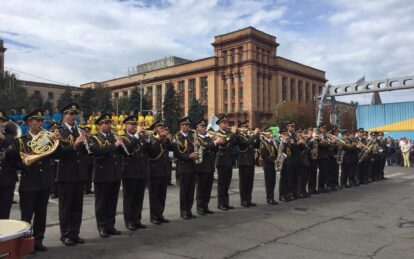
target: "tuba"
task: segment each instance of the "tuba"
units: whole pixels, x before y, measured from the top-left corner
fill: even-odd
[[[55,152],[59,145],[59,141],[52,136],[54,132],[49,132],[43,129],[31,140],[27,144],[32,151],[30,155],[23,152],[19,152],[22,160],[22,163],[26,166],[30,166],[35,162],[41,159],[50,155]]]
[[[22,135],[22,131],[19,125],[16,123],[12,121],[9,121],[5,123],[4,124],[0,130],[3,134],[7,135],[11,135],[16,139],[21,137]]]

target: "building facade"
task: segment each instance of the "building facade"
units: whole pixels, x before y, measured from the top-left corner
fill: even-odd
[[[167,87],[174,87],[182,101],[182,109],[183,115],[187,115],[191,100],[193,97],[201,101],[206,117],[223,113],[229,115],[229,120],[235,122],[246,119],[250,121],[251,126],[261,126],[261,121],[272,116],[275,112],[279,103],[283,101],[314,102],[314,96],[319,96],[326,81],[325,72],[290,60],[277,55],[278,44],[275,37],[251,27],[221,35],[216,36],[212,45],[214,49],[214,56],[194,61],[187,61],[177,64],[173,62],[163,67],[154,66],[154,70],[148,69],[144,70],[137,68],[138,73],[128,76],[101,82],[92,82],[81,85],[82,88],[102,86],[110,88],[114,99],[124,96],[128,96],[135,87],[141,88],[155,113],[162,111],[162,105]]]

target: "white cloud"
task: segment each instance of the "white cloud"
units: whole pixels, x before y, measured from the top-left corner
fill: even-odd
[[[3,2],[0,11],[0,38],[4,38],[9,42],[6,54],[6,66],[54,80],[77,85],[90,81],[99,81],[126,75],[128,67],[170,55],[191,59],[201,58],[213,55],[213,49],[210,44],[214,36],[251,25],[276,36],[280,45],[277,54],[326,71],[331,84],[354,82],[365,73],[367,80],[413,74],[414,47],[414,4],[409,0],[361,1],[357,0],[313,1],[292,1],[286,0],[272,1],[250,0],[236,1],[202,0],[163,0],[155,1],[77,0],[68,1],[60,0],[51,1],[45,0],[15,0]],[[398,101],[410,98],[410,94],[389,93],[382,95],[384,101]],[[347,99],[369,102],[370,98],[353,96]],[[11,41],[32,46],[32,48],[11,44]],[[21,78],[27,77],[21,73]]]

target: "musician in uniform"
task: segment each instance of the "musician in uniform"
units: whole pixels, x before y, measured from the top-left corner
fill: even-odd
[[[357,160],[357,156],[355,156],[356,151],[357,153],[358,148],[357,143],[354,142],[349,136],[350,132],[344,131],[342,134],[342,139],[345,143],[342,146],[342,147],[344,151],[343,160],[341,166],[341,185],[340,183],[341,188],[350,188],[353,181],[352,177],[356,174],[355,172],[356,168],[354,165],[358,162]]]
[[[297,135],[298,135],[298,139],[297,143],[299,151],[299,161],[296,171],[297,169],[297,187],[298,193],[297,197],[300,199],[307,198],[311,197],[307,191],[308,176],[309,172],[310,162],[310,140],[306,139],[305,140],[304,132],[306,131],[299,131]]]
[[[285,157],[282,165],[278,165],[281,167],[280,173],[279,190],[279,200],[284,202],[288,202],[293,200],[293,190],[291,189],[293,185],[292,181],[293,177],[289,176],[293,171],[291,170],[292,166],[295,162],[292,156],[292,148],[293,144],[288,133],[286,129],[282,129],[279,131],[280,135],[280,141],[283,143],[278,147],[282,149],[277,152],[283,152]]]
[[[276,144],[273,138],[272,132],[269,127],[264,130],[265,134],[260,144],[260,155],[263,161],[263,167],[265,180],[266,196],[266,200],[269,205],[278,205],[274,198],[274,192],[276,184],[276,168],[275,162],[277,158],[278,153],[278,149],[276,148]]]
[[[358,155],[358,162],[356,166],[356,173],[355,177],[352,180],[351,186],[359,186],[363,178],[364,170],[365,167],[364,166],[365,164],[360,161],[359,161],[364,152],[365,149],[361,148],[359,148]],[[365,146],[367,145],[367,141],[365,137],[364,136],[364,132],[365,132],[363,128],[359,128],[356,132],[355,141]]]
[[[84,193],[87,194],[93,194],[92,187],[92,179],[93,161],[93,157],[90,155],[86,156],[83,156],[83,162],[86,169],[87,174],[87,178],[84,182]],[[92,135],[91,130],[91,126],[87,124],[81,124],[80,123],[79,128],[83,133],[88,140]]]
[[[303,144],[303,139],[298,143],[299,140],[296,132],[295,131],[296,125],[295,121],[290,121],[292,122],[287,123],[286,127],[290,142],[291,142],[290,148],[291,152],[291,158],[288,164],[289,170],[288,168],[289,174],[287,175],[288,179],[288,187],[289,192],[290,200],[296,200],[298,197],[299,191],[297,187],[298,185],[299,172],[298,167],[300,160],[300,153],[299,144]]]
[[[388,178],[385,178],[384,174],[384,170],[386,162],[387,156],[386,152],[387,148],[387,144],[385,140],[384,139],[384,134],[383,132],[379,132],[378,134],[377,143],[379,147],[379,156],[380,154],[379,161],[379,169],[378,167],[379,172],[377,181],[378,180],[385,180]]]
[[[209,203],[213,184],[214,170],[214,154],[217,150],[217,145],[222,143],[225,141],[221,138],[214,140],[207,134],[206,126],[208,126],[204,120],[201,120],[196,123],[197,139],[199,145],[203,148],[202,157],[202,162],[195,164],[197,183],[196,202],[197,200],[197,213],[202,216],[215,213],[209,209]]]
[[[318,152],[318,138],[315,136],[313,136],[313,129],[308,127],[307,132],[307,136],[306,140],[310,149],[309,154],[310,160],[309,158],[308,177],[308,191],[309,195],[315,194],[319,194],[316,187],[317,187],[318,161],[318,156],[317,158]]]
[[[149,139],[145,134],[142,127],[137,128],[137,120],[136,116],[132,115],[125,118],[122,123],[126,125],[125,128],[126,132],[123,138],[126,146],[131,156],[125,155],[123,156],[122,173],[123,178],[122,182],[123,190],[123,202],[124,218],[127,229],[134,231],[140,228],[146,228],[146,226],[141,223],[141,217],[146,184],[149,172],[148,163]]]
[[[329,178],[330,162],[330,157],[329,152],[330,144],[329,144],[327,135],[326,130],[326,125],[323,124],[319,126],[320,134],[320,139],[318,147],[318,164],[319,170],[318,187],[318,191],[322,193],[326,193],[329,192],[328,183]]]
[[[229,205],[229,193],[228,193],[232,178],[232,170],[233,166],[232,161],[232,148],[237,142],[236,131],[237,133],[237,127],[233,127],[229,131],[227,117],[223,115],[224,116],[220,116],[216,123],[219,127],[218,133],[225,137],[225,142],[218,145],[218,150],[216,154],[216,164],[218,175],[217,189],[218,205],[218,209],[225,210],[234,209],[234,207]]]
[[[0,110],[0,219],[8,219],[10,215],[10,212],[13,201],[15,186],[18,179],[17,174],[17,170],[20,169],[20,165],[19,146],[17,140],[15,139],[17,131],[17,126],[14,124],[4,124],[8,119],[4,111]]]
[[[329,191],[338,191],[339,177],[339,166],[338,162],[340,150],[340,143],[335,139],[338,137],[339,133],[339,129],[335,127],[329,132],[330,137],[331,136],[329,149],[329,161],[330,165],[329,168],[328,185]]]
[[[79,237],[80,229],[82,221],[83,203],[83,195],[84,183],[87,179],[88,174],[86,166],[83,162],[87,152],[83,143],[87,141],[85,135],[81,133],[76,124],[76,117],[79,112],[79,105],[75,103],[70,103],[61,109],[63,116],[63,124],[58,129],[59,133],[62,138],[60,141],[59,158],[59,166],[57,170],[56,179],[59,201],[59,219],[61,235],[60,241],[67,246],[71,246],[84,243],[84,239]]]
[[[259,130],[260,129],[256,128],[251,136],[247,135],[247,129],[249,121],[247,120],[242,122],[238,124],[239,129],[239,133],[237,136],[238,156],[239,178],[239,186],[241,202],[241,207],[247,207],[256,206],[256,204],[252,202],[252,195],[254,179],[255,163],[255,149],[258,149],[260,146],[260,139]]]
[[[177,159],[177,172],[179,176],[180,186],[180,214],[182,218],[188,220],[195,217],[192,213],[191,209],[193,205],[194,200],[195,184],[195,159],[198,159],[199,153],[194,151],[195,149],[195,140],[193,134],[190,134],[189,128],[190,126],[190,122],[188,117],[184,117],[178,121],[179,126],[180,130],[176,135],[175,143],[174,148],[175,155]]]
[[[171,141],[165,130],[165,125],[163,120],[156,120],[147,130],[154,130],[154,136],[151,138],[149,156],[149,191],[150,213],[150,221],[154,224],[158,225],[164,223],[169,223],[169,220],[163,216],[165,205],[169,173],[169,160],[168,153],[171,148]]]
[[[19,191],[20,199],[21,220],[32,224],[33,230],[33,234],[35,241],[34,250],[43,252],[48,250],[43,244],[43,242],[46,226],[47,207],[53,179],[50,166],[50,156],[45,156],[38,160],[27,166],[23,166],[20,181]],[[19,143],[20,151],[26,154],[32,154],[32,139],[41,132],[44,120],[41,110],[34,110],[26,115],[24,118],[25,124],[26,122],[29,127],[27,134],[19,138]],[[57,134],[53,134],[53,140],[58,138]]]
[[[122,233],[115,228],[115,221],[117,204],[121,178],[122,147],[123,143],[122,139],[114,135],[111,131],[111,114],[103,114],[96,120],[99,130],[97,135],[91,138],[90,148],[92,152],[94,160],[93,173],[93,178],[95,194],[95,210],[98,232],[101,237],[106,238],[112,235],[119,235]]]

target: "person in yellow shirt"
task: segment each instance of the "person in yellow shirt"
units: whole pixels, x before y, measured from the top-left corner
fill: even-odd
[[[118,116],[118,120],[121,122],[125,121],[124,120],[127,116],[125,112],[126,111],[122,111],[120,115]]]
[[[154,118],[152,112],[149,112],[145,117],[145,121],[144,126],[145,128],[148,127],[153,124],[154,120]]]
[[[123,136],[125,133],[123,127],[122,121],[118,121],[115,126],[115,130],[117,131],[115,131],[118,136]]]
[[[118,121],[118,116],[114,113],[116,112],[112,112],[112,114],[111,118],[113,122],[117,123]]]
[[[138,125],[142,126],[143,124],[144,126],[145,119],[143,115],[142,115],[140,111],[138,114],[137,120],[138,118]]]
[[[95,121],[101,116],[101,112],[97,112],[96,114],[95,112],[95,116],[94,121]]]

